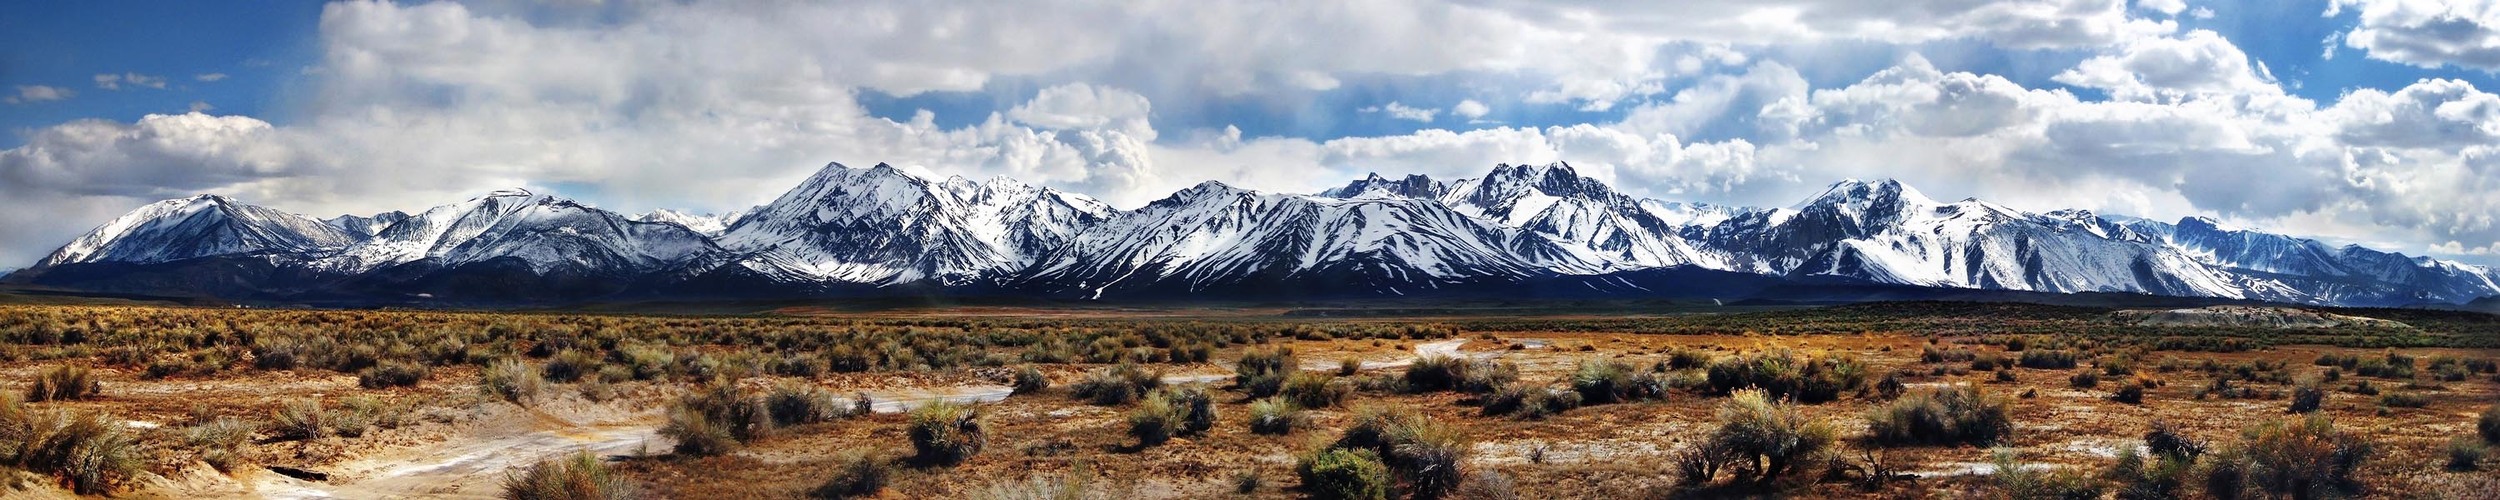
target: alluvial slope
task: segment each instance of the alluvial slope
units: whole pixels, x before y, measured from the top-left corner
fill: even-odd
[[[266,255],[294,257],[336,250],[358,241],[362,237],[307,217],[235,202],[221,196],[203,195],[152,203],[117,218],[73,240],[36,264],[36,268],[95,263],[153,264],[204,257],[238,255]]]

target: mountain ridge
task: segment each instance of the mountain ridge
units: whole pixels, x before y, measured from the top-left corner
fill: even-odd
[[[1230,296],[1387,297],[1506,293],[1617,296],[1717,296],[1710,292],[1872,285],[2011,292],[2113,293],[2352,306],[2460,304],[2500,294],[2500,276],[2488,268],[2218,225],[2194,216],[2173,223],[2071,210],[2031,213],[1976,199],[1940,203],[1893,179],[1843,180],[1793,206],[1777,208],[1731,207],[1633,197],[1560,162],[1543,165],[1498,164],[1483,177],[1453,180],[1372,174],[1315,194],[1267,193],[1209,180],[1132,210],[1119,210],[1086,196],[1009,179],[936,178],[881,163],[864,168],[831,163],[765,205],[717,216],[661,210],[631,216],[528,190],[505,190],[423,211],[316,219],[207,195],[151,203],[100,226],[5,280],[74,289],[176,291],[261,297],[566,301],[719,294],[864,297],[891,293],[1028,295],[1083,300]]]

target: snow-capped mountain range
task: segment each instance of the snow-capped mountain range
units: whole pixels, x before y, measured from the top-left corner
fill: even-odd
[[[1136,209],[1119,210],[1083,195],[1006,179],[931,178],[881,164],[863,169],[832,164],[764,206],[718,215],[659,210],[632,217],[537,192],[510,190],[418,212],[316,219],[205,195],[150,204],[105,224],[7,279],[12,282],[97,291],[277,299],[586,301],[621,298],[734,296],[999,295],[1095,300],[1257,296],[1266,298],[1542,294],[1743,298],[1727,282],[1853,285],[2058,293],[2103,292],[2353,306],[2459,304],[2500,294],[2500,272],[2475,266],[2222,226],[2195,216],[2172,223],[2068,210],[2034,214],[1979,200],[1937,202],[1898,182],[1847,180],[1790,208],[1749,208],[1635,198],[1560,164],[1498,167],[1479,179],[1371,176],[1315,194],[1267,193],[1207,182]]]

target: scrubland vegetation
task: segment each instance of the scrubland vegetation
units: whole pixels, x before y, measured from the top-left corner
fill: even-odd
[[[0,354],[9,390],[0,395],[0,480],[76,493],[181,495],[220,481],[355,485],[361,476],[320,477],[340,464],[475,434],[470,420],[506,414],[558,436],[590,427],[546,427],[549,415],[592,415],[649,433],[637,447],[539,456],[497,472],[482,492],[507,498],[812,497],[1134,498],[1238,495],[1331,498],[1434,498],[1772,496],[1900,496],[1940,490],[1980,498],[2221,498],[2434,497],[2485,492],[2500,431],[2500,354],[2492,349],[2490,316],[2382,310],[2417,329],[2278,330],[2132,327],[2101,320],[2104,310],[2016,305],[1887,304],[1744,314],[1598,318],[1443,318],[1424,320],[941,317],[937,315],[680,317],[572,314],[258,310],[80,306],[0,307]],[[922,391],[994,388],[994,396],[889,400]]]

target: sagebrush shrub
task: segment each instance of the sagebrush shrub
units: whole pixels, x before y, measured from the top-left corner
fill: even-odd
[[[1713,393],[1730,394],[1746,388],[1758,388],[1769,397],[1807,403],[1817,403],[1831,401],[1844,394],[1855,392],[1865,385],[1866,375],[1864,365],[1847,356],[1805,355],[1784,349],[1780,349],[1720,359],[1711,363],[1706,370],[1708,383]]]
[[[1260,398],[1277,394],[1289,378],[1298,373],[1298,362],[1289,348],[1279,348],[1270,349],[1252,349],[1245,352],[1236,364],[1235,387],[1251,397]]]
[[[1286,383],[1281,392],[1282,396],[1305,408],[1328,408],[1338,406],[1351,398],[1357,390],[1352,383],[1325,374],[1304,372],[1293,375]]]
[[[1088,400],[1097,405],[1110,406],[1122,405],[1138,400],[1161,386],[1161,375],[1133,364],[1123,364],[1091,371],[1069,389],[1074,397]]]
[[[1834,445],[1836,432],[1829,423],[1809,417],[1792,404],[1773,400],[1768,392],[1758,389],[1739,390],[1716,411],[1716,426],[1691,455],[1718,464],[1735,463],[1739,479],[1767,486]],[[1716,474],[1722,467],[1712,464],[1702,479]]]
[[[2361,489],[2356,472],[2375,451],[2375,446],[2363,437],[2336,429],[2330,418],[2314,415],[2261,423],[2243,431],[2240,441],[2212,457],[2216,469],[2237,474],[2240,478],[2228,481],[2269,494],[2311,498],[2352,494]],[[2216,496],[2237,496],[2237,491],[2227,495],[2215,490]]]
[[[1014,374],[1012,380],[1012,390],[1014,394],[1033,394],[1047,390],[1052,383],[1047,376],[1035,366],[1027,365],[1019,368]]]
[[[420,364],[403,361],[392,360],[382,362],[373,367],[365,369],[359,376],[359,385],[365,388],[372,389],[395,387],[413,387],[430,374],[430,369]]]
[[[1996,443],[2011,431],[2012,425],[2007,402],[2003,398],[1991,397],[1976,386],[1964,384],[1920,391],[1904,396],[1871,411],[1867,417],[1872,440],[1879,444],[1960,444],[1985,445]]]
[[[1306,454],[1297,461],[1295,471],[1300,480],[1303,492],[1313,498],[1335,500],[1382,500],[1388,497],[1392,481],[1387,468],[1372,449],[1327,448]]]

